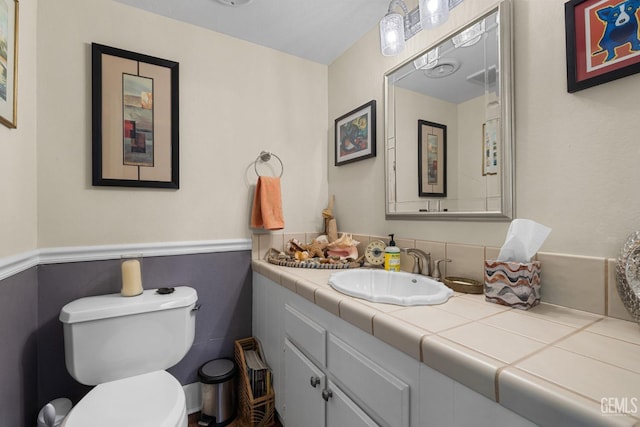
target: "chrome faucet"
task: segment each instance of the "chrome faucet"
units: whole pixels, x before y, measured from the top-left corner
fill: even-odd
[[[409,255],[413,255],[414,259],[413,269],[412,273],[416,274],[420,274],[426,276],[430,276],[430,268],[431,258],[430,253],[428,253],[416,248],[408,248],[403,250]]]

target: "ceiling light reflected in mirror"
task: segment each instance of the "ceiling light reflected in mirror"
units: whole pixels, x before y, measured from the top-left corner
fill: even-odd
[[[439,52],[440,48],[437,47],[427,52],[425,55],[424,55],[414,60],[414,67],[417,69],[421,69],[425,70],[433,68],[438,64]]]
[[[456,35],[452,37],[452,42],[456,48],[472,46],[481,40],[482,35],[485,31],[485,20],[482,20],[467,29]]]

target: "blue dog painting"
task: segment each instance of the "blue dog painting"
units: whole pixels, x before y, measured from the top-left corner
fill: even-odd
[[[640,51],[640,41],[638,37],[638,19],[635,12],[640,8],[640,0],[627,0],[614,6],[608,6],[596,11],[599,18],[604,22],[605,26],[603,34],[598,44],[602,50],[592,53],[594,55],[606,52],[607,54],[605,62],[610,61],[616,57],[616,49],[629,43],[632,51]]]

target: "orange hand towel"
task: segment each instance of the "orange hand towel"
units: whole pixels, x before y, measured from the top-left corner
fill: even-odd
[[[284,228],[284,223],[282,209],[280,181],[280,177],[260,176],[257,181],[253,203],[251,218],[251,228],[263,228],[269,230],[278,230]]]

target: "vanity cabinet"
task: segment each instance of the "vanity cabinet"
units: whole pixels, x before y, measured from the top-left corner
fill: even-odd
[[[499,427],[534,426],[530,422],[481,395],[321,308],[262,275],[253,272],[253,335],[261,342],[263,353],[272,370],[276,409],[285,427],[328,427],[363,426],[405,427],[452,426]]]
[[[304,425],[298,423],[298,416],[309,417],[309,425],[344,426],[378,426],[348,395],[356,397],[369,408],[375,408],[376,415],[389,425],[408,427],[409,408],[408,404],[409,386],[332,333],[328,332],[324,326],[295,308],[292,303],[285,304],[285,357],[285,378],[284,385],[287,423],[291,421],[291,416],[295,420],[292,425]],[[326,423],[317,423],[318,415],[318,404],[324,408],[326,416]],[[342,391],[341,386],[345,387],[349,392]]]
[[[297,347],[286,338],[284,353],[286,371],[284,384],[286,407],[286,425],[312,427],[374,427],[378,425],[361,409],[332,381],[327,379],[325,373],[306,357]]]

